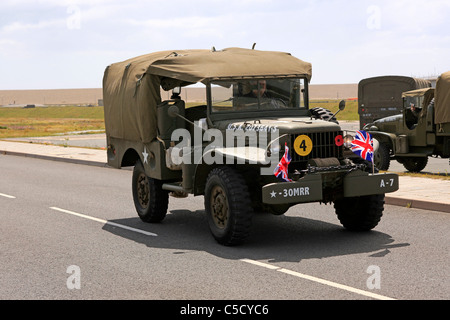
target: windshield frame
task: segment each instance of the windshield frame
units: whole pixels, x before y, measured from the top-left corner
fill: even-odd
[[[263,118],[270,117],[292,117],[307,116],[309,113],[309,102],[308,87],[309,83],[307,78],[302,75],[293,75],[289,76],[275,76],[241,77],[219,78],[208,79],[205,83],[207,95],[208,117],[212,121],[235,119],[237,118],[242,119]],[[296,108],[264,109],[266,110],[258,109],[251,110],[249,109],[240,111],[232,110],[224,112],[213,111],[212,92],[212,86],[219,81],[230,82],[253,80],[257,81],[268,80],[286,80],[301,79],[303,87],[300,93],[300,98],[303,106]]]

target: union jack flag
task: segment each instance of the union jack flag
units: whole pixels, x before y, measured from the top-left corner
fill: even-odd
[[[287,182],[292,182],[292,180],[288,178],[288,166],[291,161],[291,157],[289,151],[289,149],[286,143],[285,148],[285,152],[278,165],[277,166],[274,171],[274,175],[279,178]]]
[[[362,158],[368,161],[373,162],[373,140],[371,136],[368,132],[361,130],[360,130],[356,132],[356,135],[354,139],[351,143],[351,150]]]

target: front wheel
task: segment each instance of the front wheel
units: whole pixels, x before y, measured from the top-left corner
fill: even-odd
[[[145,222],[149,222],[153,223],[162,221],[166,215],[168,207],[168,191],[162,189],[162,181],[150,178],[146,174],[141,161],[138,161],[134,168],[132,178],[132,184],[133,198],[136,210],[141,220]]]
[[[384,208],[384,201],[385,195],[381,194],[379,195],[370,195],[366,196],[342,198],[335,201],[334,206],[338,218],[343,226],[347,229],[353,231],[367,231],[373,229],[379,222],[382,216]]]
[[[389,169],[390,163],[390,150],[389,146],[383,143],[380,143],[377,152],[374,153],[374,161],[375,167],[379,169],[380,170],[386,171]]]
[[[208,176],[205,189],[205,208],[211,233],[218,243],[225,245],[235,245],[241,243],[249,236],[253,211],[251,204],[250,195],[245,181],[241,175],[233,169],[229,167],[214,168]]]

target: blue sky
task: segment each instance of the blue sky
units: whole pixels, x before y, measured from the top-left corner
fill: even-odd
[[[365,1],[321,0],[315,1],[293,0],[286,1],[258,0],[183,0],[161,1],[73,0],[69,1],[53,0],[1,0],[0,8],[0,90],[15,89],[97,88],[102,86],[103,71],[107,65],[146,53],[162,50],[244,47],[249,48],[256,42],[256,49],[288,52],[301,59],[312,63],[313,71],[312,84],[358,83],[363,78],[382,75],[401,75],[419,77],[430,77],[450,70],[450,0],[417,0]]]

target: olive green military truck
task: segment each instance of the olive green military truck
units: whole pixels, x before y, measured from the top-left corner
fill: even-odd
[[[409,172],[420,172],[426,167],[429,157],[450,158],[450,72],[445,72],[436,80],[436,88],[426,88],[409,91],[402,94],[403,102],[403,109],[401,114],[383,118],[366,125],[364,129],[370,133],[379,143],[374,159],[375,165],[379,170],[388,170],[391,160],[396,160],[404,166]]]
[[[398,187],[398,176],[391,173],[377,173],[371,164],[346,149],[345,136],[335,117],[326,110],[309,109],[308,88],[312,72],[311,64],[296,58],[288,53],[238,48],[219,50],[183,50],[156,52],[109,65],[105,70],[103,82],[104,105],[108,164],[116,168],[133,166],[132,190],[135,207],[140,218],[146,222],[161,222],[166,216],[170,197],[203,196],[210,229],[214,238],[223,245],[234,245],[242,242],[250,235],[252,216],[257,212],[268,212],[278,215],[286,212],[291,206],[302,203],[333,203],[338,218],[344,227],[353,230],[371,230],[377,225],[383,213],[385,193],[397,191]],[[182,100],[184,86],[204,89],[204,101],[193,103]]]
[[[376,120],[401,113],[403,108],[402,95],[403,92],[419,89],[431,87],[431,82],[428,80],[410,77],[389,75],[390,76],[380,76],[363,79],[358,83],[358,110],[360,121],[360,128],[363,128],[366,124],[371,123]]]

